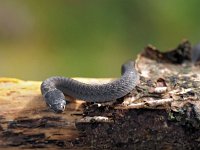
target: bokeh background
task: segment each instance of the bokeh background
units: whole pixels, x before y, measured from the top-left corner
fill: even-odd
[[[144,0],[38,0],[0,0],[0,77],[14,77],[27,80],[43,80],[49,76],[58,75],[73,77],[81,76],[82,77],[116,77],[120,75],[120,67],[122,63],[131,58],[135,58],[138,53],[148,44],[152,44],[162,50],[167,50],[175,47],[183,39],[189,39],[194,45],[200,41],[200,21],[199,17],[200,11],[200,0],[194,0],[187,1],[179,0],[170,0],[166,1],[154,0],[142,1]]]

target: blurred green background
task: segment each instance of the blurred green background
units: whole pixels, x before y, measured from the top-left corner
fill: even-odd
[[[181,0],[170,0],[166,1],[154,0],[84,0],[0,0],[0,77],[13,77],[30,80],[43,80],[49,76],[58,75],[73,77],[81,76],[82,77],[116,77],[120,75],[120,67],[122,63],[131,58],[136,58],[136,55],[148,44],[152,44],[162,50],[167,50],[176,47],[179,42],[185,38],[189,39],[193,44],[198,43],[200,39],[200,21],[199,17],[200,9],[200,0],[185,1]]]

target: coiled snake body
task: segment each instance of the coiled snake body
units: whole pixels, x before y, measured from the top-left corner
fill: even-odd
[[[66,102],[64,94],[80,99],[84,100],[88,102],[98,102],[98,103],[110,101],[120,98],[124,96],[134,89],[139,79],[139,76],[136,70],[135,71],[134,61],[128,61],[127,63],[123,64],[121,70],[122,76],[119,78],[113,81],[106,84],[86,84],[70,78],[60,77],[59,76],[51,77],[45,80],[41,85],[41,91],[44,98],[48,106],[53,110],[58,113],[63,112],[65,108]]]

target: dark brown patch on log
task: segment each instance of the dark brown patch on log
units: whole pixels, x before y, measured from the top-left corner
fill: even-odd
[[[76,125],[81,132],[82,133],[81,138],[83,141],[82,145],[89,145],[98,149],[161,149],[195,149],[200,146],[198,141],[200,134],[199,130],[199,126],[195,126],[200,123],[192,116],[194,112],[189,111],[188,114],[192,114],[188,116],[184,116],[179,113],[174,114],[176,112],[169,112],[165,110],[139,109],[125,110],[107,109],[106,114],[112,114],[112,118],[114,123],[110,122],[77,122]],[[102,115],[101,111],[95,107],[87,111],[93,113],[87,113],[87,116]],[[169,114],[175,115],[174,118],[179,116],[181,121],[171,119]],[[193,118],[194,122],[187,121],[189,116]],[[187,111],[191,108],[188,106]],[[96,112],[94,113],[94,109]]]
[[[191,46],[190,42],[186,40],[187,41],[184,41],[180,44],[174,49],[166,52],[162,52],[151,45],[146,47],[144,51],[141,55],[148,58],[155,60],[157,60],[159,62],[165,62],[169,63],[180,64],[184,62],[185,61],[191,61]]]
[[[24,119],[19,118],[13,121],[10,121],[8,125],[8,129],[25,128],[58,128],[66,126],[67,124],[69,124],[60,117],[51,116],[53,117],[48,116],[50,117],[35,118],[37,119],[23,118]]]

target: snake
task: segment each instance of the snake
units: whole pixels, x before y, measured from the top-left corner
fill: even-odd
[[[129,60],[121,66],[121,77],[114,80],[110,82],[101,84],[89,84],[81,82],[71,78],[63,77],[59,76],[55,76],[48,78],[42,82],[41,87],[41,92],[44,99],[47,105],[56,113],[62,113],[65,109],[65,105],[69,103],[69,100],[65,99],[65,95],[66,95],[89,102],[101,103],[106,102],[114,101],[115,100],[123,97],[132,91],[136,86],[139,80],[139,75],[135,68],[135,63],[133,60]]]

